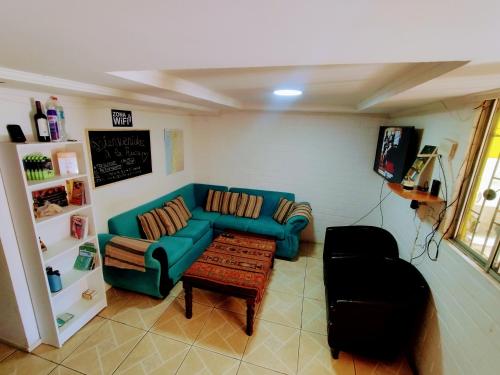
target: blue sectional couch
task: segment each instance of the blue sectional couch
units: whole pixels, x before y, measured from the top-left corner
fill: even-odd
[[[215,236],[227,230],[235,230],[274,237],[277,241],[277,256],[290,259],[297,257],[299,246],[299,235],[309,222],[305,216],[296,216],[290,219],[287,223],[282,225],[276,222],[272,217],[281,197],[292,200],[296,197],[291,193],[239,188],[194,183],[185,186],[159,198],[113,217],[108,220],[109,234],[99,234],[99,242],[102,255],[104,256],[105,245],[113,236],[118,235],[137,238],[141,238],[140,227],[136,216],[162,206],[164,203],[181,195],[194,217],[188,221],[188,226],[177,232],[172,236],[164,236],[150,246],[147,251],[145,258],[146,272],[120,269],[112,267],[103,266],[104,277],[106,282],[114,286],[162,298],[166,296],[171,288],[181,277],[183,273],[201,254]],[[205,200],[209,189],[224,191],[241,192],[263,196],[263,205],[258,219],[245,218],[204,211]]]

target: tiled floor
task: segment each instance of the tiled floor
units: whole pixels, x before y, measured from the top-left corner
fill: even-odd
[[[257,311],[254,334],[249,338],[244,331],[246,320],[246,305],[244,301],[194,289],[193,317],[190,321],[185,318],[182,286],[178,283],[165,300],[158,300],[134,293],[113,289],[108,290],[108,307],[74,336],[60,350],[43,344],[30,354],[19,351],[0,343],[0,374],[53,374],[64,375],[87,374],[189,374],[215,374],[261,375],[295,374],[379,375],[412,374],[405,361],[391,363],[379,362],[341,352],[339,360],[332,360],[326,338],[326,318],[322,274],[321,245],[305,243],[301,245],[301,255],[296,262],[277,260],[266,294]]]

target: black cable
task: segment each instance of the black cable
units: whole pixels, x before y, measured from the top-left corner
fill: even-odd
[[[383,201],[385,201],[390,194],[391,196],[392,191],[389,191],[379,202],[379,203],[370,210],[363,216],[359,219],[350,225],[351,226],[355,225],[361,221],[374,211],[377,208],[381,205]]]
[[[379,207],[381,218],[381,228],[383,228],[384,223],[384,219],[382,207],[382,196],[383,188],[385,184],[386,181],[384,177],[382,180],[381,188],[380,186],[379,201]]]

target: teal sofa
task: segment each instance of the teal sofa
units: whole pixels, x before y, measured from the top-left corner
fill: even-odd
[[[294,201],[294,194],[290,193],[240,188],[192,183],[147,203],[108,219],[109,234],[98,234],[100,249],[103,257],[106,243],[115,235],[142,238],[137,216],[158,207],[162,207],[164,203],[181,195],[193,216],[186,227],[171,236],[164,236],[150,245],[145,255],[146,272],[103,266],[104,279],[109,285],[142,293],[161,298],[165,297],[171,288],[181,277],[183,273],[201,254],[208,246],[215,236],[227,230],[235,230],[274,237],[277,242],[277,256],[289,259],[296,257],[298,253],[300,232],[308,225],[308,219],[303,216],[295,216],[283,225],[276,222],[272,217],[281,197]],[[205,212],[204,207],[208,189],[223,191],[242,192],[264,197],[261,213],[258,219],[252,219],[220,214],[216,212]]]

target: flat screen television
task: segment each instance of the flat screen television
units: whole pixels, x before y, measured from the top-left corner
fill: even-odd
[[[374,164],[374,171],[386,179],[387,181],[400,183],[415,159],[417,147],[417,135],[414,127],[410,126],[381,126],[379,130],[378,140]]]

